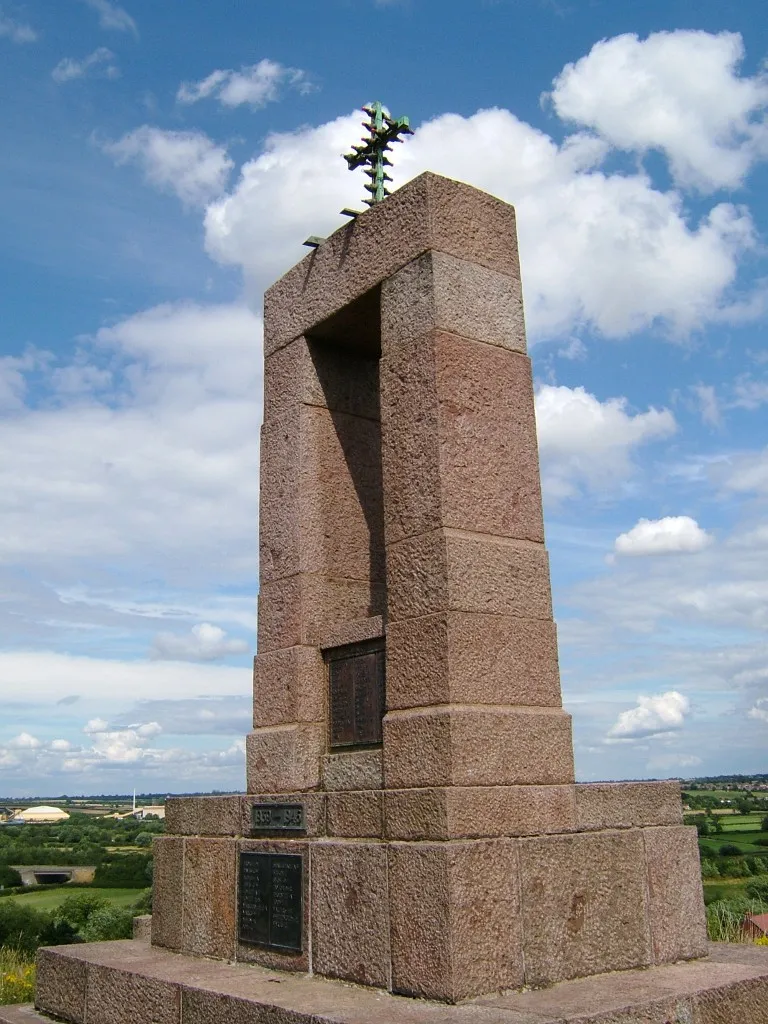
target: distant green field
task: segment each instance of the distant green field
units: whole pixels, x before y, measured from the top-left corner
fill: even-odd
[[[762,820],[765,816],[758,813],[743,815],[721,815],[720,820],[724,831],[751,831],[760,832]]]
[[[19,896],[10,897],[20,903],[41,910],[49,911],[58,907],[70,895],[85,892],[102,896],[118,907],[129,907],[138,900],[142,890],[132,889],[80,887],[76,888],[63,886],[54,890],[40,890]]]
[[[739,847],[743,853],[748,855],[768,857],[768,845],[762,845],[756,841],[762,839],[768,839],[768,833],[760,831],[732,830],[724,829],[723,834],[700,838],[699,842],[702,852],[717,855],[720,847],[726,843]]]
[[[738,799],[743,799],[748,795],[745,791],[723,790],[693,790],[691,791],[683,791],[683,796],[687,793],[695,798],[698,797],[709,797],[721,800],[729,800],[734,801]]]
[[[745,895],[745,887],[750,879],[733,879],[731,880],[718,880],[712,881],[704,880],[703,884],[704,888],[704,900],[707,905],[716,900],[738,895]]]

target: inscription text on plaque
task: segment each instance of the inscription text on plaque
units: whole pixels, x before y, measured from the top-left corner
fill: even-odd
[[[382,721],[384,713],[385,687],[385,658],[384,639],[332,649],[324,652],[328,667],[329,690],[330,746],[333,748],[381,744],[382,740]]]
[[[260,803],[252,805],[252,829],[253,833],[268,832],[303,832],[305,829],[304,804],[272,804]]]
[[[302,951],[303,896],[303,858],[299,855],[278,854],[243,851],[240,855],[239,888],[239,941],[273,948],[296,951]]]

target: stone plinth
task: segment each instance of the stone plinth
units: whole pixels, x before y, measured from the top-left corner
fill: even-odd
[[[739,963],[662,967],[706,956],[704,909],[695,830],[683,827],[677,783],[575,785],[570,716],[563,711],[542,509],[531,368],[527,353],[513,208],[483,192],[425,173],[333,234],[272,287],[265,297],[265,404],[261,443],[260,582],[253,730],[247,738],[246,796],[168,800],[165,837],[157,840],[151,948],[118,944],[43,953],[37,1005],[73,1024],[186,1020],[345,1021],[525,1022],[576,1019],[584,990],[606,1008],[603,1020],[661,1022],[674,1000],[700,1024],[732,1019],[710,1015],[711,991],[735,993],[752,1009],[765,990],[762,969]],[[536,993],[490,998],[489,993],[552,985],[565,994],[561,1012]],[[452,1004],[483,997],[469,1008],[436,1008],[430,999]],[[622,976],[637,996],[616,1002]],[[368,993],[321,979],[368,986]],[[651,1015],[631,1017],[635,1003]]]
[[[186,957],[130,941],[52,948],[41,952],[38,1011],[31,1006],[0,1006],[0,1024],[47,1024],[56,1019],[81,1024],[211,1024],[224,1021],[239,1024],[405,1024],[691,1024],[768,1024],[768,948],[711,944],[708,957],[699,961],[610,974],[557,984],[543,990],[486,997],[457,1006],[393,996],[381,991],[314,977],[282,974],[268,969]]]

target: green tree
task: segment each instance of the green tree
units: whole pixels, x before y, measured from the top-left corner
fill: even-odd
[[[21,875],[13,868],[5,864],[0,864],[0,888],[22,886],[22,881]]]
[[[0,900],[0,947],[5,946],[27,953],[33,953],[41,945],[54,945],[79,941],[74,928],[69,922],[56,920],[48,913],[24,906],[13,898]]]
[[[96,871],[94,880],[96,885],[106,887],[145,888],[147,884],[147,867],[151,860],[151,855],[144,853],[117,854],[98,866]]]

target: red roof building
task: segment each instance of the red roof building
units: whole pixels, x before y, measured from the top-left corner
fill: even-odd
[[[746,914],[742,926],[745,935],[748,939],[753,940],[768,937],[768,912],[761,914]]]

